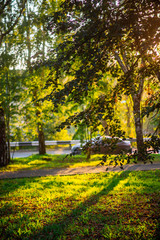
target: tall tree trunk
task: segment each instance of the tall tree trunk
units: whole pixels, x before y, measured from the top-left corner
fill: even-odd
[[[129,137],[131,133],[131,108],[127,101],[128,99],[128,97],[126,97],[126,106],[127,110],[126,114],[127,120],[127,133]]]
[[[107,122],[105,120],[101,119],[101,123],[104,129],[104,131],[105,135],[109,135],[109,130]]]
[[[42,123],[38,123],[38,133],[39,147],[39,154],[45,154],[46,153],[45,140],[44,134],[43,127]]]
[[[39,123],[38,124],[38,131],[39,147],[39,154],[45,154],[46,152],[45,139],[43,127],[43,123],[41,122]],[[45,34],[44,26],[42,26],[43,43],[42,52],[42,58],[43,62],[45,58],[45,38],[44,34]],[[44,79],[44,74],[42,71],[42,76]],[[37,104],[40,105],[40,103]],[[39,112],[38,115],[40,114]]]
[[[37,109],[36,111],[36,116],[38,121],[37,126],[38,137],[39,147],[39,154],[44,154],[46,153],[45,140],[43,128],[43,124],[40,122],[39,121],[40,113]],[[28,18],[27,20],[25,15],[25,21],[26,21],[28,20],[27,33],[27,45],[28,53],[27,66],[29,71],[30,71],[31,61],[31,47],[30,30],[30,18],[28,8],[27,9],[27,14]],[[38,97],[37,96],[38,92],[36,86],[33,91],[33,99],[34,99],[33,103],[36,108],[40,106],[40,105],[37,101]],[[43,53],[45,48],[45,43],[43,40]]]
[[[6,125],[7,127],[6,131],[7,129],[7,134],[6,139],[7,143],[7,147],[9,162],[10,160],[10,116],[7,120]]]
[[[132,94],[133,104],[133,109],[135,125],[136,135],[137,146],[138,154],[138,161],[143,160],[142,158],[144,149],[143,138],[143,131],[141,119],[140,104],[141,98],[138,94],[134,94],[133,96]]]
[[[6,141],[6,129],[5,122],[4,111],[1,105],[0,108],[0,166],[5,166],[9,163],[10,159],[8,147],[8,145]]]
[[[44,133],[42,120],[38,118],[41,118],[41,114],[39,110],[37,108],[41,107],[40,106],[40,103],[36,100],[38,99],[37,94],[37,89],[35,88],[33,92],[34,100],[34,105],[36,109],[36,116],[38,121],[37,124],[38,137],[39,145],[39,154],[45,154],[46,152],[45,142],[45,138]]]
[[[10,162],[10,101],[11,103],[10,96],[10,92],[9,75],[9,67],[7,63],[6,62],[6,67],[7,71],[6,69],[5,79],[6,91],[5,108],[4,108],[6,120],[6,127],[5,125],[6,131],[6,141],[8,145],[8,149],[7,147],[9,160]],[[5,41],[5,53],[7,57],[9,47]]]
[[[136,133],[136,137],[138,154],[138,161],[143,160],[144,152],[143,133],[141,118],[141,113],[140,109],[141,105],[141,99],[143,91],[144,81],[144,79],[139,79],[138,83],[138,87],[137,90],[134,84],[132,87],[131,92],[130,92],[132,97],[133,103],[133,110],[135,126]],[[129,67],[127,63],[125,54],[122,54],[122,60],[117,52],[114,53],[116,59],[125,75],[128,71],[129,69]],[[145,63],[142,58],[142,64],[145,65]]]

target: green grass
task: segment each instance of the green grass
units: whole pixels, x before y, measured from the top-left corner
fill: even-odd
[[[1,191],[0,200],[0,239],[3,240],[29,239],[42,240],[56,239],[60,240],[71,239],[102,239],[143,240],[160,239],[160,170],[155,171],[131,172],[123,172],[115,173],[111,172],[98,174],[89,174],[70,176],[59,176],[55,177],[51,176],[38,178],[29,178],[6,180],[0,180],[0,187]]]
[[[16,158],[12,160],[8,166],[0,168],[0,171],[12,171],[25,170],[44,169],[53,168],[63,168],[67,167],[71,168],[89,166],[95,166],[99,164],[100,162],[100,157],[103,155],[91,155],[91,159],[90,160],[86,160],[86,155],[78,155],[70,157],[65,158],[66,155],[51,155],[48,154],[44,155],[33,155],[29,157],[23,158]],[[160,161],[160,154],[153,154],[155,157],[154,161]],[[113,156],[109,157],[113,159]],[[108,159],[109,163],[110,159]],[[106,164],[104,165],[107,165],[107,161]]]
[[[66,158],[65,159],[66,155],[52,155],[47,154],[43,155],[33,155],[29,157],[23,158],[16,158],[12,160],[8,166],[0,168],[1,171],[9,171],[28,170],[48,168],[55,168],[76,167],[91,166],[95,166],[100,163],[99,156],[97,155],[93,155],[90,161],[86,160],[86,156],[84,155],[78,155],[71,157],[70,156]]]

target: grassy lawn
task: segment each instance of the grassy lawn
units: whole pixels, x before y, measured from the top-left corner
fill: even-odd
[[[29,170],[47,168],[74,167],[91,166],[95,166],[100,163],[99,156],[97,155],[93,155],[90,161],[87,161],[85,155],[78,155],[70,157],[71,156],[66,157],[66,155],[49,155],[51,154],[40,155],[36,154],[29,157],[23,158],[16,158],[12,160],[10,164],[6,167],[4,167],[0,168],[1,171],[10,171],[25,170]]]
[[[59,176],[55,177],[51,176],[38,178],[28,178],[8,180],[0,180],[0,187],[1,191],[0,200],[0,240],[30,239],[35,240],[58,239],[60,240],[69,239],[113,239],[132,240],[160,239],[160,170],[155,171],[131,172],[123,172],[115,173],[111,172],[98,174],[90,174],[70,176]]]
[[[92,155],[90,161],[86,160],[86,156],[84,155],[78,155],[70,157],[65,158],[66,155],[51,155],[48,154],[44,155],[33,155],[29,157],[23,158],[16,158],[12,160],[10,164],[6,167],[4,167],[0,168],[0,171],[10,171],[25,170],[29,170],[47,168],[54,168],[67,167],[71,168],[89,166],[95,166],[99,164],[101,155]],[[155,157],[154,160],[155,162],[160,161],[160,154],[151,154]],[[113,159],[113,156],[109,157]],[[110,159],[108,159],[109,163]],[[106,164],[107,166],[107,161]]]

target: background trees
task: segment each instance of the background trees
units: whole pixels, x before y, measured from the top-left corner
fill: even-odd
[[[39,153],[45,154],[45,134],[47,130],[47,138],[52,138],[57,124],[62,128],[74,124],[77,128],[77,137],[79,132],[88,132],[90,137],[102,131],[106,134],[124,136],[124,130],[127,129],[126,136],[133,136],[136,132],[139,160],[143,151],[143,123],[147,116],[155,116],[155,127],[152,131],[159,132],[159,84],[160,78],[159,69],[160,65],[159,48],[159,40],[160,34],[159,29],[160,7],[158,2],[153,0],[135,1],[128,0],[124,1],[98,0],[72,1],[29,0],[27,1],[16,1],[16,5],[11,1],[3,1],[0,6],[1,11],[0,22],[0,64],[1,92],[0,96],[1,122],[1,160],[3,166],[9,162],[9,156],[10,122],[11,124],[12,140],[21,139],[39,140],[40,145]],[[133,132],[133,118],[135,128]]]
[[[21,140],[39,140],[39,154],[45,154],[45,125],[50,124],[57,118],[56,114],[53,114],[53,108],[49,102],[42,103],[41,98],[45,96],[45,92],[49,94],[50,90],[45,88],[46,81],[48,81],[52,74],[48,68],[44,66],[33,70],[32,66],[33,66],[35,62],[44,61],[48,56],[48,54],[51,44],[53,48],[55,42],[54,37],[49,32],[47,28],[48,20],[48,16],[52,11],[53,13],[58,5],[58,1],[48,1],[44,0],[40,1],[32,0],[26,1],[17,1],[16,4],[12,1],[8,1],[1,3],[1,34],[0,39],[1,45],[0,68],[1,88],[0,103],[3,109],[0,114],[4,114],[0,121],[4,121],[2,125],[6,130],[2,134],[4,138],[1,138],[2,154],[5,154],[4,149],[7,149],[7,158],[6,165],[9,161],[10,154],[9,150],[10,148],[9,144],[10,138],[12,141]],[[49,128],[54,130],[54,126]],[[47,136],[49,135],[49,131],[47,131]],[[51,131],[50,135],[54,135]]]
[[[49,120],[49,116],[51,116],[50,111],[53,110],[49,102],[41,103],[43,102],[39,99],[44,97],[46,92],[51,92],[45,88],[45,86],[51,77],[52,73],[46,66],[42,66],[35,69],[31,67],[35,64],[34,63],[39,61],[44,62],[45,59],[48,58],[48,52],[51,45],[54,46],[54,36],[50,35],[47,26],[48,22],[47,21],[50,11],[54,11],[56,4],[52,4],[48,1],[43,0],[41,1],[34,1],[28,2],[25,13],[23,19],[23,38],[25,41],[25,46],[24,46],[26,50],[25,55],[27,68],[26,75],[26,79],[27,79],[25,87],[28,89],[28,93],[26,97],[28,98],[27,102],[30,106],[30,113],[32,112],[32,114],[26,114],[30,116],[30,121],[28,117],[27,121],[31,128],[37,129],[37,132],[39,144],[39,154],[46,154],[45,143],[45,131],[44,133],[45,126],[45,122]]]
[[[1,1],[0,6],[0,75],[1,81],[0,104],[0,165],[3,166],[8,164],[10,160],[9,133],[10,106],[11,102],[11,89],[13,90],[11,82],[14,78],[13,72],[9,75],[9,69],[11,65],[13,67],[15,57],[13,56],[12,49],[14,42],[15,33],[14,30],[18,23],[25,7],[26,0],[22,1],[17,1],[13,5],[13,1]],[[7,127],[7,136],[6,133],[6,125]]]

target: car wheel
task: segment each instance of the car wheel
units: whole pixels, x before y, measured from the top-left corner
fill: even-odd
[[[81,150],[78,148],[76,148],[75,150],[74,148],[73,155],[77,155],[81,154]]]

